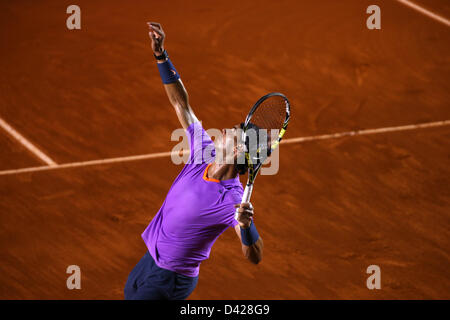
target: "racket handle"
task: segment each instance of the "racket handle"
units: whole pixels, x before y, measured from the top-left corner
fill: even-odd
[[[243,196],[241,202],[241,203],[245,203],[250,201],[251,196],[253,188],[253,184],[249,185],[246,185]],[[237,220],[238,214],[238,212],[239,208],[236,208],[235,215],[235,220]]]

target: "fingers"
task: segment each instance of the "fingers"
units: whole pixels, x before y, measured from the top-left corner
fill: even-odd
[[[148,25],[153,26],[155,26],[157,28],[162,29],[161,25],[159,24],[161,23],[153,22],[148,22]]]
[[[245,203],[237,204],[234,205],[236,209],[237,208],[239,207],[253,209],[253,207],[251,203],[249,202]]]
[[[237,214],[238,212],[236,219],[239,223],[241,227],[246,228],[250,227],[251,224],[254,216],[253,207],[250,202],[247,203],[235,204],[235,208],[237,208]]]
[[[149,36],[150,34],[151,38],[155,39],[155,40],[159,38],[160,37],[159,34],[154,31],[155,30],[150,27]]]
[[[155,22],[147,22],[150,32],[149,33],[150,38],[154,40],[160,39],[164,38],[164,33],[160,24]]]
[[[147,22],[148,26],[150,29],[151,30],[161,35],[163,35],[163,31],[161,25],[159,23],[151,22]]]
[[[162,30],[152,27],[150,27],[151,30],[158,35],[162,37],[164,34]]]
[[[254,215],[253,206],[252,207],[251,203],[242,203],[240,204],[235,204],[234,206],[235,208],[239,208],[237,211],[240,213],[246,214],[246,215],[250,216],[250,217]]]

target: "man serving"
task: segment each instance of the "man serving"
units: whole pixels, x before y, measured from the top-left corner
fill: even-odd
[[[190,141],[190,155],[189,160],[173,183],[161,207],[142,235],[148,250],[129,275],[124,291],[125,299],[186,299],[194,290],[198,280],[200,263],[209,257],[211,248],[216,239],[229,227],[233,227],[241,243],[244,256],[252,263],[257,264],[262,260],[263,242],[257,231],[253,221],[254,211],[250,203],[240,204],[244,190],[239,180],[239,174],[246,174],[246,164],[238,164],[237,158],[242,154],[242,144],[239,138],[239,125],[223,131],[223,139],[215,145],[201,125],[189,104],[187,92],[164,47],[165,33],[159,23],[149,22],[148,25],[152,48],[166,93]],[[235,219],[236,207],[239,211]]]

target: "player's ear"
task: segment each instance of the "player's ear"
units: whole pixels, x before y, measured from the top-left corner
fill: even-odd
[[[246,173],[248,169],[247,162],[245,158],[245,145],[241,143],[235,147],[235,153],[234,155],[236,163],[236,168],[239,174],[242,175]]]
[[[238,143],[234,148],[234,156],[237,156],[245,151],[245,147],[242,143]]]

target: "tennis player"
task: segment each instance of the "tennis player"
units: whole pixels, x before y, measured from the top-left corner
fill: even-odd
[[[240,151],[238,139],[239,125],[230,130],[223,130],[223,139],[216,147],[193,112],[188,100],[188,95],[179,75],[164,49],[165,33],[159,23],[148,22],[149,34],[153,51],[166,93],[190,141],[190,158],[172,185],[161,207],[142,235],[148,250],[129,275],[124,289],[125,299],[186,299],[196,287],[201,262],[209,257],[211,248],[216,239],[229,227],[233,227],[241,244],[244,255],[250,262],[257,264],[262,260],[263,242],[257,231],[253,221],[254,211],[250,203],[241,203],[243,189],[238,176],[247,172],[245,165],[237,164]],[[227,161],[218,161],[216,154],[224,157]],[[239,209],[235,220],[235,209]]]

